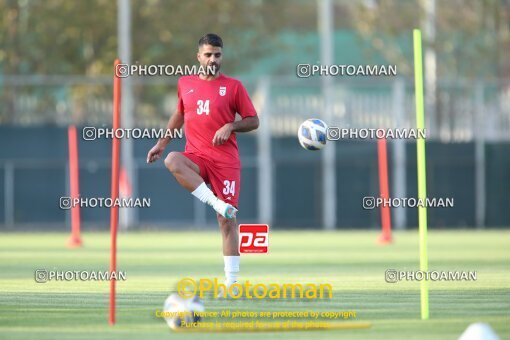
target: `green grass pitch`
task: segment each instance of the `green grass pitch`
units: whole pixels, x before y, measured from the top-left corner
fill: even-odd
[[[255,283],[330,283],[334,288],[333,300],[227,300],[205,299],[206,310],[305,311],[357,311],[356,321],[373,323],[371,329],[253,333],[244,334],[243,338],[279,339],[285,337],[296,339],[322,338],[335,339],[342,337],[352,339],[456,339],[471,322],[488,322],[501,338],[510,338],[510,231],[433,231],[429,233],[429,270],[477,270],[478,281],[452,282],[431,282],[430,287],[430,321],[420,321],[419,282],[386,283],[384,277],[385,269],[415,270],[419,268],[418,231],[394,233],[395,243],[389,246],[376,245],[377,232],[270,232],[270,254],[242,256],[241,281],[248,279]],[[0,233],[0,339],[91,339],[183,338],[238,339],[239,333],[184,334],[172,332],[163,320],[155,316],[155,311],[162,308],[162,303],[182,277],[223,279],[220,232],[140,232],[120,233],[118,239],[118,268],[127,272],[127,280],[117,284],[117,324],[113,327],[107,325],[109,282],[53,281],[46,283],[35,283],[34,276],[35,269],[62,270],[107,270],[109,265],[109,233],[83,233],[84,248],[71,250],[64,247],[68,235],[63,233]]]

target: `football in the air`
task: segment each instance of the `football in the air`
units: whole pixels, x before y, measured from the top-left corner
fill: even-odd
[[[165,320],[170,328],[174,330],[184,327],[186,323],[190,324],[201,321],[201,317],[195,313],[199,312],[203,312],[205,309],[203,304],[197,296],[188,299],[182,298],[179,294],[173,293],[166,299],[164,304]]]
[[[304,149],[309,150],[320,150],[325,146],[327,138],[327,125],[322,120],[318,119],[308,119],[301,124],[298,131],[298,136],[299,142]]]

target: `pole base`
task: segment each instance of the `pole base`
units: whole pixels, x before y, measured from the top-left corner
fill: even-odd
[[[68,248],[77,248],[82,247],[83,244],[81,238],[73,236],[71,236],[68,240],[66,244]]]
[[[377,243],[382,245],[391,244],[393,241],[391,234],[382,234],[378,237],[377,242]]]

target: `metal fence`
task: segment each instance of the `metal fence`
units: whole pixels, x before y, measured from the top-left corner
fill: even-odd
[[[275,193],[277,185],[274,162],[276,157],[303,166],[310,163],[309,155],[305,152],[297,154],[283,152],[276,155],[274,148],[285,148],[279,137],[294,136],[300,123],[307,118],[324,116],[324,98],[320,80],[315,78],[303,79],[292,77],[265,77],[244,80],[261,117],[261,126],[256,134],[256,143],[254,153],[244,157],[250,160],[243,164],[254,171],[256,186],[256,215],[249,218],[272,224],[275,216],[274,208],[279,198]],[[506,142],[510,140],[510,84],[505,82],[475,82],[458,81],[438,83],[435,105],[430,103],[427,110],[427,140],[444,143],[475,142],[474,170],[476,179],[471,184],[475,193],[476,224],[484,226],[486,211],[486,165],[485,142]],[[26,126],[49,125],[65,126],[70,124],[102,126],[111,124],[111,79],[107,77],[94,78],[80,77],[4,77],[0,81],[2,108],[0,119],[3,125]],[[335,79],[332,95],[332,117],[327,123],[331,126],[354,128],[411,128],[415,126],[414,91],[412,82],[402,78],[368,79]],[[176,103],[175,78],[133,78],[135,126],[164,126]],[[37,170],[48,166],[48,160],[18,160],[7,157],[0,162],[0,170],[3,175],[4,219],[7,225],[16,224],[15,212],[17,201],[14,197],[16,190],[12,177],[18,167],[28,167]],[[400,196],[408,192],[406,177],[406,141],[396,141],[392,145],[393,158],[390,163],[393,175],[392,192]],[[198,226],[206,220],[203,209],[197,206],[193,210],[191,221]],[[395,225],[402,228],[408,225],[405,212],[395,209]],[[318,163],[323,167],[332,166],[323,160]],[[59,164],[60,172],[65,172],[65,165]],[[141,165],[136,165],[138,173]],[[135,180],[135,187],[140,184]]]
[[[2,76],[0,80],[0,108],[0,120],[1,124],[33,125],[37,124],[66,125],[70,123],[86,125],[110,124],[112,108],[112,82],[110,77],[24,76]],[[427,138],[446,142],[471,141],[482,135],[485,139],[497,141],[510,140],[510,82],[446,81],[438,84],[435,104],[431,103],[427,109]],[[333,98],[333,121],[328,123],[355,128],[384,128],[395,127],[410,128],[415,126],[414,101],[414,86],[412,81],[398,77],[379,79],[335,79]],[[293,77],[264,77],[257,79],[245,79],[245,83],[249,89],[260,113],[265,110],[264,105],[271,105],[271,132],[275,135],[293,135],[304,117],[323,116],[324,106],[320,79],[314,78],[305,79]],[[176,103],[176,79],[172,77],[155,77],[151,78],[133,77],[135,125],[140,126],[151,126],[165,124]],[[267,87],[272,100],[265,100]]]

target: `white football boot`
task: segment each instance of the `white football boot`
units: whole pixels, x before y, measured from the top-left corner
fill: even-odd
[[[218,213],[224,217],[228,219],[236,218],[236,214],[238,210],[233,206],[219,199],[217,199],[212,205],[213,209]]]

